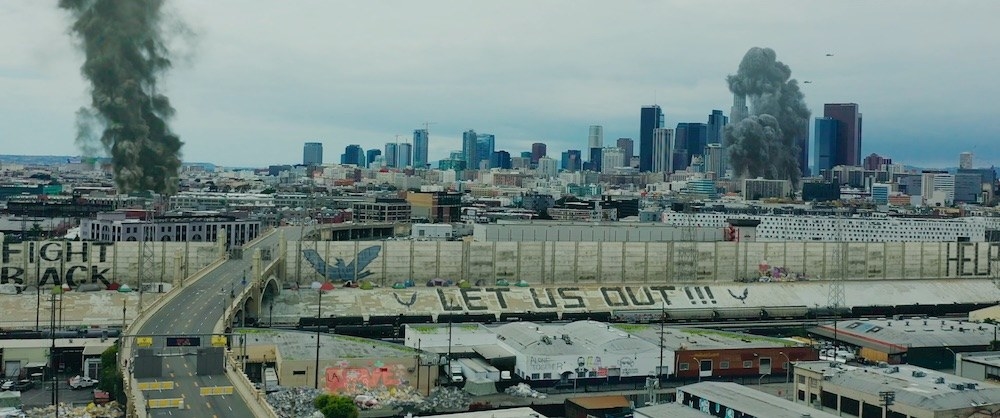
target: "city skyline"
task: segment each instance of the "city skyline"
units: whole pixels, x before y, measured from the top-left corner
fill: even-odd
[[[976,167],[995,163],[1000,155],[1000,126],[990,123],[990,99],[1000,92],[988,73],[990,56],[965,52],[995,50],[1000,40],[989,19],[1000,7],[991,3],[912,4],[900,2],[863,4],[865,14],[852,5],[785,2],[728,5],[725,9],[675,2],[607,4],[598,2],[569,10],[564,3],[484,5],[447,2],[371,4],[304,2],[294,8],[266,2],[200,4],[192,1],[174,1],[166,8],[198,34],[173,39],[175,65],[162,84],[178,112],[171,127],[181,137],[184,162],[207,161],[229,166],[259,166],[300,161],[303,142],[322,142],[330,155],[339,155],[349,143],[367,149],[382,148],[398,136],[406,143],[416,129],[429,129],[428,161],[440,160],[462,147],[461,133],[470,129],[496,135],[495,148],[517,156],[537,142],[547,144],[548,156],[559,160],[562,150],[587,150],[589,126],[602,125],[604,138],[632,138],[640,149],[639,108],[656,103],[663,109],[666,128],[689,122],[703,123],[714,108],[728,115],[733,96],[726,89],[725,76],[734,73],[743,53],[752,46],[772,47],[794,71],[814,117],[821,116],[824,103],[858,102],[866,117],[861,155],[877,153],[904,164],[929,167],[954,166],[959,152],[974,152]],[[67,34],[68,16],[50,3],[15,1],[0,4],[0,34],[9,53],[0,58],[0,136],[5,154],[77,154],[74,112],[88,103],[88,91],[79,72],[82,57]],[[482,19],[503,31],[456,37],[466,20]],[[653,24],[679,12],[691,17],[668,27]],[[705,24],[717,29],[694,40],[684,35]],[[639,39],[663,39],[652,50]],[[425,22],[419,31],[410,31],[412,20]],[[894,21],[892,32],[883,31],[886,19]],[[695,53],[699,60],[676,60]],[[978,13],[968,14],[967,7],[976,4]],[[926,35],[926,27],[935,27],[934,36]],[[448,6],[448,18],[438,12]]]

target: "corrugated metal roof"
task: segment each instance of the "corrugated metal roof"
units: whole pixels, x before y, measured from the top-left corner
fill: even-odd
[[[914,366],[902,365],[887,368],[867,367],[858,367],[843,365],[831,367],[829,362],[798,362],[794,366],[822,373],[825,377],[821,384],[824,390],[836,393],[835,387],[871,394],[887,391],[895,391],[895,403],[932,411],[945,411],[967,408],[971,406],[990,406],[1000,405],[1000,386]],[[963,384],[962,390],[952,388],[950,384]],[[976,387],[968,388],[969,383]]]
[[[863,319],[838,321],[835,330],[832,323],[812,328],[810,331],[820,335],[833,338],[835,332],[838,339],[858,346],[874,348],[891,353],[906,352],[909,348],[987,346],[997,332],[994,325],[951,320],[914,318],[908,319]]]

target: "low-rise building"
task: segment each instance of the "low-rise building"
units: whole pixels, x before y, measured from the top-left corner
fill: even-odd
[[[821,410],[838,414],[861,417],[896,417],[929,418],[993,416],[1000,408],[1000,386],[973,380],[910,365],[898,365],[879,367],[855,367],[833,362],[799,362],[795,364],[795,400]]]
[[[635,418],[698,418],[721,417],[800,418],[806,417],[819,418],[833,418],[837,415],[817,410],[809,406],[800,404],[734,383],[726,382],[702,382],[677,388],[675,402],[639,408],[634,411]]]
[[[353,204],[353,219],[358,222],[399,223],[410,223],[412,214],[411,209],[411,204],[402,199],[382,198],[377,198],[373,201],[361,202],[357,202]]]
[[[155,218],[151,217],[132,218],[124,210],[99,214],[96,219],[86,219],[81,222],[80,233],[81,239],[91,241],[117,242],[122,241],[146,241],[213,242],[217,241],[219,232],[225,230],[227,242],[230,246],[240,246],[258,237],[261,232],[261,222],[256,219],[248,219],[216,212],[189,212],[170,214]]]
[[[981,351],[986,350],[996,334],[996,326],[945,319],[912,317],[895,319],[854,319],[839,321],[810,328],[810,332],[823,337],[833,339],[859,348],[858,356],[872,362],[884,362],[890,364],[899,364],[904,363],[934,369],[953,369],[954,353]]]
[[[994,351],[988,351],[984,352],[956,353],[956,361],[955,374],[962,377],[981,381],[985,381],[993,383],[1000,383],[1000,352]]]

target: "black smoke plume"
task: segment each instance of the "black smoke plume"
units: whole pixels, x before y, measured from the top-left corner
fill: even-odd
[[[772,49],[755,47],[747,51],[740,64],[736,75],[728,75],[727,80],[731,92],[736,95],[745,96],[750,104],[752,117],[734,123],[726,127],[724,138],[731,165],[735,174],[747,178],[762,177],[772,179],[788,179],[796,186],[801,176],[798,158],[801,149],[799,141],[808,139],[808,122],[810,114],[796,80],[791,78],[791,68],[776,59],[776,54]]]
[[[156,81],[171,66],[161,29],[163,0],[59,0],[59,7],[69,11],[73,19],[71,31],[79,40],[86,59],[80,71],[90,83],[91,99],[90,110],[78,112],[78,142],[87,138],[85,130],[97,125],[103,128],[100,143],[112,158],[116,184],[122,192],[151,191],[168,195],[176,191],[182,141],[169,130],[166,120],[175,113],[167,97],[156,91]],[[89,118],[95,121],[80,120]]]

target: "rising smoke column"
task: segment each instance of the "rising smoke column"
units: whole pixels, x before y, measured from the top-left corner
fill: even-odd
[[[151,191],[170,194],[176,191],[182,141],[170,131],[166,121],[174,112],[166,96],[158,93],[155,87],[157,78],[171,66],[161,31],[161,10],[164,0],[59,0],[59,7],[69,11],[74,20],[70,31],[78,37],[86,59],[80,70],[90,83],[92,116],[103,129],[100,142],[111,157],[117,186],[124,192]],[[96,125],[81,120],[78,115],[78,140],[87,136],[83,130]]]
[[[796,185],[802,176],[797,157],[801,150],[798,139],[807,138],[810,113],[804,102],[804,98],[795,79],[790,79],[791,71],[789,67],[776,59],[776,54],[772,49],[755,47],[747,51],[739,66],[737,74],[727,76],[728,87],[734,95],[745,96],[749,101],[752,116],[727,126],[724,135],[725,142],[733,169],[737,175],[749,178],[760,177],[775,179],[789,179]]]

